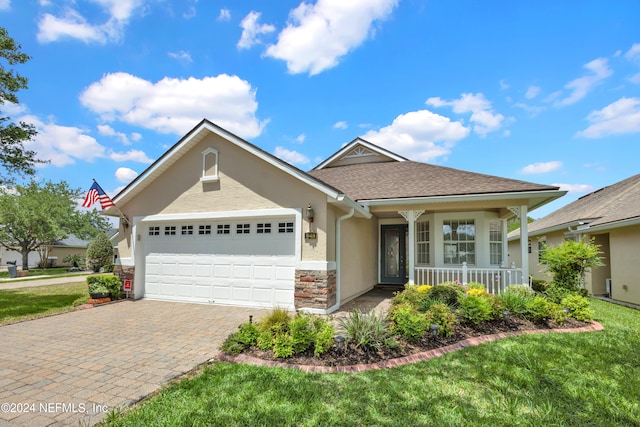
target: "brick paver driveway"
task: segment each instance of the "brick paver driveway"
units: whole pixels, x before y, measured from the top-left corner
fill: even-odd
[[[0,327],[0,426],[35,426],[92,424],[103,418],[103,412],[135,402],[159,388],[171,380],[213,357],[226,336],[241,323],[247,321],[250,314],[259,317],[263,310],[255,309],[140,300],[123,302]]]

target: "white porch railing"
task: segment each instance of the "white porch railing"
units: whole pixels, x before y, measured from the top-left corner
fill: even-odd
[[[523,280],[523,273],[521,269],[517,268],[482,268],[468,267],[465,262],[461,267],[415,267],[415,283],[419,285],[435,285],[449,281],[458,281],[464,285],[470,282],[478,282],[484,284],[488,293],[497,294],[504,290],[507,286],[517,284],[519,285],[529,283],[530,286],[529,280]]]

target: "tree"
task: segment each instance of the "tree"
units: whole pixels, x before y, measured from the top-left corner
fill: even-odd
[[[114,253],[112,244],[106,233],[102,232],[96,235],[87,248],[87,266],[95,272],[98,272],[103,267],[112,263]]]
[[[553,247],[549,247],[545,249],[541,257],[541,262],[547,265],[547,270],[553,274],[553,285],[572,291],[576,291],[580,289],[584,281],[584,275],[587,269],[604,265],[600,258],[601,252],[599,248],[592,240],[588,242],[567,240]]]
[[[98,232],[108,230],[110,226],[107,220],[95,211],[82,212],[78,211],[76,200],[80,197],[81,189],[73,189],[64,181],[58,183],[48,182],[40,183],[33,181],[25,186],[18,186],[0,191],[0,244],[8,249],[17,251],[22,254],[23,270],[28,270],[28,254],[40,248],[52,245],[55,241],[65,239],[71,232],[81,238],[89,238],[95,236]]]
[[[512,220],[508,221],[508,228],[507,232],[509,233],[519,228],[520,228],[520,221],[517,217]],[[527,216],[527,222],[530,223],[534,221],[534,218]]]
[[[0,186],[13,182],[12,176],[16,174],[21,175],[35,175],[34,165],[46,162],[36,159],[36,152],[25,149],[23,143],[32,139],[37,133],[33,125],[23,122],[16,124],[0,110],[0,166],[5,172],[0,174]],[[26,89],[28,80],[9,67],[26,62],[31,58],[20,51],[21,46],[12,39],[5,28],[0,27],[0,58],[4,59],[0,64],[0,107],[7,103],[19,104],[16,94],[20,89]]]

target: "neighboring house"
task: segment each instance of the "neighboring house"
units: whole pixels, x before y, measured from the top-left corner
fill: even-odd
[[[205,119],[113,198],[117,207],[108,208],[106,214],[121,217],[118,237],[119,264],[115,267],[123,277],[133,279],[134,297],[247,306],[292,308],[328,313],[378,284],[438,283],[444,280],[483,280],[494,290],[509,283],[527,283],[527,268],[507,268],[506,220],[518,213],[522,215],[565,194],[554,187],[414,162],[361,139],[352,141],[307,174]]]
[[[529,249],[527,257],[530,272],[534,278],[548,280],[552,279],[545,271],[545,266],[540,263],[540,253],[546,245],[554,246],[567,239],[593,239],[602,252],[602,259],[605,265],[593,269],[585,276],[585,287],[592,295],[609,295],[612,299],[636,304],[640,304],[640,285],[638,281],[638,266],[640,266],[640,174],[639,174],[586,195],[548,215],[528,225],[529,242]],[[519,264],[521,259],[518,248],[522,245],[517,231],[509,235],[509,259]]]
[[[51,245],[48,256],[50,266],[69,266],[70,264],[63,261],[66,256],[74,254],[78,254],[85,258],[87,247],[90,241],[81,239],[71,233],[67,238],[58,241]],[[22,256],[20,252],[0,247],[0,262],[4,265],[10,262],[12,263],[16,262],[18,266],[22,266]],[[40,254],[36,251],[31,251],[28,256],[28,263],[29,267],[37,267],[40,263]]]

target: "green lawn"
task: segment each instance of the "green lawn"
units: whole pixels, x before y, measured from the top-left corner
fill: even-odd
[[[426,362],[392,369],[354,374],[307,374],[297,370],[216,363],[207,366],[201,374],[167,387],[164,391],[127,412],[122,419],[112,412],[105,424],[112,426],[268,426],[289,425],[312,426],[408,426],[429,425],[478,426],[613,426],[640,425],[640,311],[593,300],[596,317],[606,328],[601,332],[525,336],[499,341],[468,349]]]
[[[53,285],[15,289],[10,289],[0,290],[0,325],[2,325],[68,311],[74,310],[76,306],[85,303],[89,298],[86,282],[78,282],[66,284]]]

